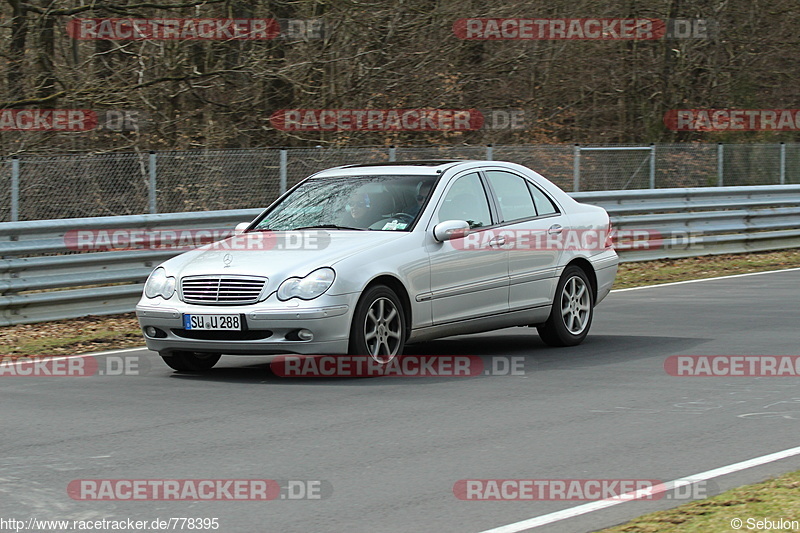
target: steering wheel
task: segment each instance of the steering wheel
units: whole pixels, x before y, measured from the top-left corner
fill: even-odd
[[[380,215],[386,218],[398,218],[403,222],[410,223],[414,220],[415,216],[408,213],[402,212],[397,212],[386,215]]]

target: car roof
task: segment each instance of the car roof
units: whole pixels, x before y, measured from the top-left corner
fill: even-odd
[[[400,161],[376,163],[355,164],[351,165],[345,165],[346,168],[373,167],[396,166],[428,166],[433,167],[463,162],[462,160],[448,159],[443,159],[441,160],[422,160]]]
[[[423,160],[401,161],[378,163],[354,164],[330,168],[314,174],[313,176],[323,176],[331,174],[339,175],[382,174],[404,174],[427,175],[438,174],[455,166],[467,163],[485,163],[485,162],[474,160],[451,160]]]

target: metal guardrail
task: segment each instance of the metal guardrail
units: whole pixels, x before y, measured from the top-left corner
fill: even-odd
[[[0,325],[31,323],[90,315],[105,315],[132,311],[141,293],[143,283],[154,266],[179,252],[173,249],[149,249],[120,251],[78,252],[68,245],[65,235],[74,230],[125,229],[162,230],[233,228],[236,223],[253,219],[261,209],[242,209],[217,211],[0,223]],[[619,251],[623,261],[634,261],[792,248],[800,246],[800,185],[708,188],[692,188],[572,193],[578,201],[603,206],[610,214],[615,228],[622,233],[642,232],[646,237],[634,241],[634,247]]]
[[[181,252],[173,249],[151,249],[79,253],[67,243],[66,234],[78,230],[121,229],[164,230],[232,228],[236,223],[253,219],[261,210],[256,209],[86,218],[8,223],[0,223],[0,325],[31,323],[90,315],[104,315],[131,312],[141,294],[143,284],[152,269],[161,262]]]
[[[625,262],[773,250],[800,247],[800,186],[796,185],[708,188],[677,188],[673,189],[572,193],[573,197],[582,202],[601,206],[607,210],[616,229],[620,231],[650,233],[647,237],[634,241],[633,248],[620,250],[620,258]]]

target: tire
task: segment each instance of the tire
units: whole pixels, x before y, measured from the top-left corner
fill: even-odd
[[[391,289],[383,285],[377,285],[366,290],[362,295],[356,307],[351,327],[349,342],[349,355],[370,355],[377,363],[386,364],[398,355],[402,354],[405,343],[405,318],[402,306],[398,297]]]
[[[222,354],[208,353],[201,353],[185,351],[174,351],[167,355],[162,352],[159,354],[167,365],[178,372],[201,372],[211,369],[219,360]]]
[[[589,331],[593,317],[594,299],[590,282],[585,272],[580,268],[574,265],[566,268],[558,282],[550,315],[545,323],[537,327],[540,338],[548,345],[561,347],[566,346],[574,346],[582,343]]]

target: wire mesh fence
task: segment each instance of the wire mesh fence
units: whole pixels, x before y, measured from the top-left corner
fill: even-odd
[[[287,150],[287,187],[291,187],[306,177],[316,172],[329,168],[342,165],[357,164],[380,163],[389,161],[389,153],[386,147],[366,147],[364,148],[353,148],[331,149],[320,148],[308,149],[295,149]]]
[[[573,189],[573,156],[574,148],[570,145],[536,145],[532,146],[495,146],[493,150],[494,160],[508,161],[521,164],[535,170],[563,189],[569,191]]]
[[[29,155],[0,161],[0,222],[30,220],[265,207],[283,192],[314,172],[339,165],[430,159],[488,159],[515,162],[532,168],[567,191],[590,191],[680,187],[736,186],[800,183],[800,144],[665,144],[638,146],[630,145],[526,145],[325,148],[170,151],[171,152],[61,155]]]
[[[800,184],[800,144],[785,144],[785,162],[784,166],[785,170],[785,184]]]
[[[18,193],[18,186],[12,187],[12,173],[11,162],[8,162],[0,165],[0,222],[9,221],[12,217],[12,188],[17,189]]]
[[[778,184],[780,180],[780,156],[781,146],[773,144],[749,144],[740,146],[735,150],[724,150],[723,161],[723,185],[737,186],[769,184]]]
[[[693,145],[669,144],[667,145],[656,145],[655,151],[656,163],[656,175],[655,180],[657,188],[684,187],[697,187],[716,186],[718,182],[718,145],[712,144],[699,144]]]
[[[579,173],[576,187],[583,191],[591,191],[637,189],[649,188],[652,159],[654,155],[654,147],[609,147],[592,146],[576,148],[577,168]]]
[[[156,154],[155,170],[156,180],[156,208],[158,212],[178,212],[264,207],[280,194],[280,150],[219,150],[198,152],[169,152]]]
[[[19,220],[53,219],[113,215],[141,214],[147,211],[148,188],[147,177],[147,154],[122,153],[118,154],[43,156],[19,159]]]
[[[400,147],[396,148],[395,153],[396,160],[400,161],[405,160],[430,160],[453,159],[482,160],[487,158],[487,147],[483,146],[432,146],[430,147]]]

